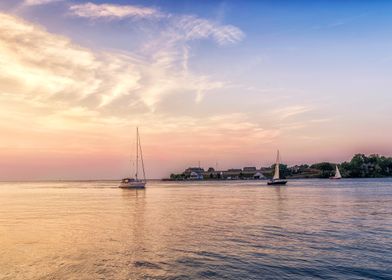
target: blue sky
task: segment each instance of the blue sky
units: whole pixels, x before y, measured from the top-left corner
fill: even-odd
[[[347,160],[355,152],[391,154],[392,134],[386,129],[392,120],[390,110],[391,98],[392,46],[392,3],[388,1],[85,1],[37,0],[12,1],[5,0],[0,3],[2,27],[0,31],[3,55],[0,59],[2,69],[0,95],[4,115],[13,115],[15,128],[0,122],[0,128],[11,136],[0,142],[0,149],[5,159],[11,156],[25,163],[27,170],[33,163],[36,150],[41,150],[43,167],[48,168],[55,159],[61,158],[61,151],[67,151],[68,164],[88,157],[97,159],[86,177],[106,172],[105,177],[119,177],[127,160],[123,155],[132,136],[121,133],[139,124],[144,132],[147,160],[154,178],[202,161],[206,165],[214,165],[217,160],[224,167],[247,165],[269,165],[273,159],[273,151],[280,148],[287,163]],[[85,176],[60,164],[51,171],[52,176],[71,178]],[[59,144],[71,135],[77,138],[71,146]],[[26,119],[34,121],[36,125],[26,130]],[[105,162],[117,163],[108,167]]]

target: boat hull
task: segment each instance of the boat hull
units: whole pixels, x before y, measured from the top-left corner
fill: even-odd
[[[273,181],[268,181],[267,184],[270,185],[286,185],[287,181],[288,180],[271,180]]]
[[[130,182],[126,183],[121,183],[119,186],[119,188],[128,189],[144,189],[146,184],[145,182]]]
[[[339,180],[343,178],[340,178],[330,177],[329,179],[334,180]]]

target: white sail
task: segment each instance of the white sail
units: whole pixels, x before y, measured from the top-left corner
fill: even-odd
[[[336,169],[334,178],[335,178],[339,179],[342,178],[341,174],[337,165],[336,164]]]
[[[279,149],[277,152],[277,157],[275,167],[275,172],[273,178],[273,180],[278,180],[280,178],[279,165]]]

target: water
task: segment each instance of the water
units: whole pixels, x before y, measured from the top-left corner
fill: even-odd
[[[392,179],[375,179],[371,180],[293,180],[285,187],[271,187],[259,182],[199,182],[193,183],[151,182],[146,190],[123,190],[116,188],[117,182],[68,182],[0,183],[0,279],[311,279],[315,278],[332,279],[392,279]]]

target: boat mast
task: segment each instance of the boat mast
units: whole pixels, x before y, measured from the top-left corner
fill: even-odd
[[[139,156],[138,152],[139,146],[138,140],[139,142],[138,131],[138,127],[136,127],[136,169],[135,178],[137,181],[138,177],[138,160]]]
[[[142,151],[141,143],[140,139],[140,135],[138,133],[138,140],[140,152],[142,166],[143,176],[144,181],[146,181],[145,171],[144,164],[143,156]]]

